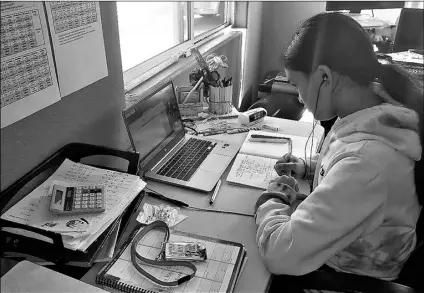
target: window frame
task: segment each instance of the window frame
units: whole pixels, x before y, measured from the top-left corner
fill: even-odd
[[[191,16],[188,18],[189,40],[179,44],[149,59],[123,72],[124,90],[125,94],[126,94],[139,85],[154,75],[165,69],[177,61],[182,56],[192,48],[197,47],[212,39],[224,29],[232,25],[234,21],[234,2],[225,1],[225,16],[224,23],[216,27],[202,33],[194,38],[194,4],[191,0],[186,2],[187,8],[187,15]]]

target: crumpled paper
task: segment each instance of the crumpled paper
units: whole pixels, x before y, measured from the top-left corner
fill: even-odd
[[[166,223],[170,228],[176,225],[187,218],[187,216],[180,213],[180,209],[169,206],[164,204],[156,205],[152,205],[145,203],[142,210],[137,217],[137,221],[142,224],[149,224],[157,220],[160,220]]]

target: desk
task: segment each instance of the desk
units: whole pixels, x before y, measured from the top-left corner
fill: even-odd
[[[264,265],[259,254],[255,239],[256,227],[253,217],[241,216],[209,212],[204,212],[182,209],[182,212],[189,217],[176,226],[176,230],[243,243],[247,251],[248,261],[235,287],[235,292],[266,292],[271,275]],[[223,176],[222,184],[213,206],[209,205],[211,194],[203,193],[148,180],[146,186],[171,198],[175,198],[186,202],[191,206],[219,210],[234,211],[244,213],[253,214],[254,205],[261,192],[255,189],[227,184],[225,179],[231,167],[231,163]],[[307,137],[313,127],[310,123],[267,117],[264,123],[278,124],[282,133]],[[210,137],[212,138],[242,144],[247,133],[229,135],[223,134]],[[104,264],[97,264],[81,279],[85,282],[95,285],[95,276]],[[131,219],[129,225],[122,238],[124,240],[136,224],[135,219]],[[146,196],[142,203],[158,204],[162,201]],[[315,139],[320,139],[324,132],[322,126],[316,126]],[[300,182],[300,192],[309,193],[307,182]]]

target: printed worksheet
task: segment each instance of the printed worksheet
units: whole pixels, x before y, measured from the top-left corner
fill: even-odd
[[[205,241],[190,237],[180,232],[175,231],[170,234],[170,241],[195,242],[200,241],[206,243],[207,260],[202,262],[193,262],[197,269],[195,277],[189,281],[177,287],[166,288],[164,292],[182,293],[203,292],[226,292],[231,282],[231,277],[235,268],[238,255],[240,251],[240,247],[228,244],[209,241]],[[114,276],[120,278],[120,282],[137,287],[157,292],[159,287],[138,272],[132,264],[130,253],[131,245],[128,246],[106,273],[106,276]],[[137,252],[143,256],[150,259],[155,259],[158,255],[161,249],[161,244],[164,238],[163,233],[157,230],[152,230],[137,244]],[[154,267],[143,263],[139,263],[141,267],[157,278],[164,281],[174,281],[182,277],[191,273],[191,270],[185,267]]]
[[[125,173],[102,169],[70,161],[67,158],[51,177],[7,211],[0,218],[23,224],[28,225],[46,230],[58,232],[62,234],[65,247],[72,249],[84,250],[97,238],[93,236],[101,234],[133,200],[141,190],[145,187],[146,183],[138,176]],[[64,182],[74,185],[103,185],[105,188],[105,205],[106,211],[101,213],[93,213],[70,215],[57,215],[49,210],[51,196],[49,192],[51,185],[58,181]]]
[[[45,3],[52,40],[58,75],[60,93],[62,97],[66,96],[103,78],[108,76],[108,72],[102,25],[99,2],[91,1],[46,1]]]
[[[1,12],[1,129],[28,116],[60,100],[60,96],[51,48],[46,19],[42,2],[0,2]]]

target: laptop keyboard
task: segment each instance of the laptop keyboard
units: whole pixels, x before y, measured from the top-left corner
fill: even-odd
[[[209,141],[201,140],[193,138],[190,138],[168,161],[156,174],[160,175],[185,181],[188,181],[196,171],[201,164],[217,144]]]

